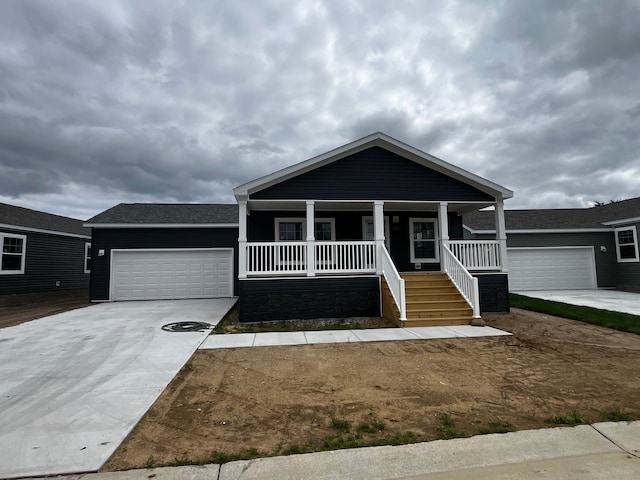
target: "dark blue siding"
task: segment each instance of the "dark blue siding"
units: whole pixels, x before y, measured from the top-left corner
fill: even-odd
[[[110,263],[111,249],[143,249],[166,248],[215,248],[230,247],[234,249],[234,271],[237,275],[238,259],[238,228],[163,228],[100,229],[94,228],[92,241],[93,267],[90,292],[92,300],[109,300]],[[106,253],[102,256],[98,256],[98,251],[103,248]],[[237,277],[234,283],[234,291],[237,291]]]
[[[251,195],[252,199],[273,199],[380,200],[447,201],[494,201],[493,197],[471,186],[379,147],[373,147],[352,155],[262,190]]]
[[[239,318],[241,322],[250,322],[301,319],[358,317],[380,317],[380,290],[378,277],[350,277],[346,278],[273,279],[257,280],[243,280],[239,282]]]
[[[3,228],[1,232],[26,235],[26,251],[25,274],[0,275],[0,295],[49,291],[56,290],[87,289],[89,285],[89,274],[84,274],[85,244],[92,240],[86,239],[41,233],[27,232]],[[60,282],[58,287],[56,282]]]
[[[409,218],[437,218],[436,212],[427,212],[385,211],[385,216],[389,216],[390,224],[390,254],[400,272],[415,271],[415,266],[410,261],[410,251]],[[372,217],[374,212],[359,211],[355,212],[335,211],[330,212],[316,211],[314,215],[318,218],[335,218],[336,241],[358,241],[363,239],[362,224],[362,217]],[[275,233],[275,217],[283,217],[305,218],[306,212],[252,211],[248,219],[248,241],[274,241]],[[449,225],[449,237],[453,240],[463,240],[462,218],[455,213],[449,213],[448,217]],[[439,263],[426,263],[422,265],[421,271],[437,271],[441,268]],[[398,217],[398,222],[393,222],[394,217]]]

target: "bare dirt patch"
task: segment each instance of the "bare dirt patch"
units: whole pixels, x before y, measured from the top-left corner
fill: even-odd
[[[12,326],[43,317],[90,305],[89,294],[87,289],[82,290],[73,290],[11,295],[0,295],[0,328]]]
[[[360,422],[383,422],[386,436],[411,431],[423,439],[437,438],[445,412],[455,423],[455,429],[471,436],[497,418],[519,429],[550,427],[547,418],[576,411],[586,420],[600,421],[603,411],[617,408],[640,413],[640,377],[640,337],[574,321],[514,309],[509,315],[484,316],[489,325],[513,332],[513,337],[478,338],[251,348],[198,351],[165,391],[103,469],[109,471],[171,462],[178,458],[196,460],[211,458],[211,451],[233,453],[252,448],[268,453],[282,452],[293,445],[321,444],[323,440],[338,435],[330,417],[352,421],[353,433]]]

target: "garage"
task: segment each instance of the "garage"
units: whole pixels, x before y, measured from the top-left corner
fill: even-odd
[[[509,274],[509,286],[511,291],[528,290],[557,290],[590,289],[597,288],[594,254],[593,247],[556,247],[544,248],[508,248]]]
[[[229,297],[233,296],[233,248],[215,248],[213,249],[160,249],[138,250],[113,250],[111,264],[111,300],[118,301],[129,300],[184,299]]]

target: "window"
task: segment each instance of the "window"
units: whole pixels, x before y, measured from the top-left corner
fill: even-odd
[[[91,243],[85,243],[85,251],[84,272],[86,273],[90,273],[91,271],[92,262],[91,247]]]
[[[25,267],[26,247],[26,235],[21,235],[4,233],[0,232],[0,245],[2,246],[0,266],[0,274],[24,274]]]
[[[300,218],[275,218],[275,229],[276,241],[306,241],[306,219]],[[331,241],[335,240],[335,222],[333,218],[328,219],[322,218],[315,219],[315,239],[318,241]]]
[[[439,254],[437,246],[437,239],[438,237],[436,219],[410,218],[411,263],[420,263],[437,262],[439,259]]]
[[[618,262],[639,262],[637,236],[636,227],[634,226],[629,227],[619,228],[615,230],[616,240],[616,249]]]

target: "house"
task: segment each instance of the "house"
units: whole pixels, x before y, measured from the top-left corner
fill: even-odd
[[[523,210],[505,210],[507,239],[510,289],[514,291],[529,290],[612,288],[640,292],[640,267],[637,230],[640,223],[640,197],[587,208]],[[464,215],[465,238],[472,240],[492,239],[495,234],[494,212],[480,211]]]
[[[89,284],[91,265],[91,234],[90,229],[83,227],[83,221],[2,203],[0,203],[0,243],[2,247],[0,269],[0,295],[74,289],[87,289]]]
[[[378,132],[356,141],[235,188],[236,205],[173,205],[121,204],[88,220],[86,226],[93,228],[93,267],[90,296],[96,301],[227,296],[238,295],[241,322],[327,317],[388,316],[401,325],[424,325],[467,323],[479,320],[481,312],[509,310],[506,263],[506,240],[504,229],[504,201],[513,195],[512,191]],[[492,206],[497,230],[490,240],[465,240],[461,215]]]

